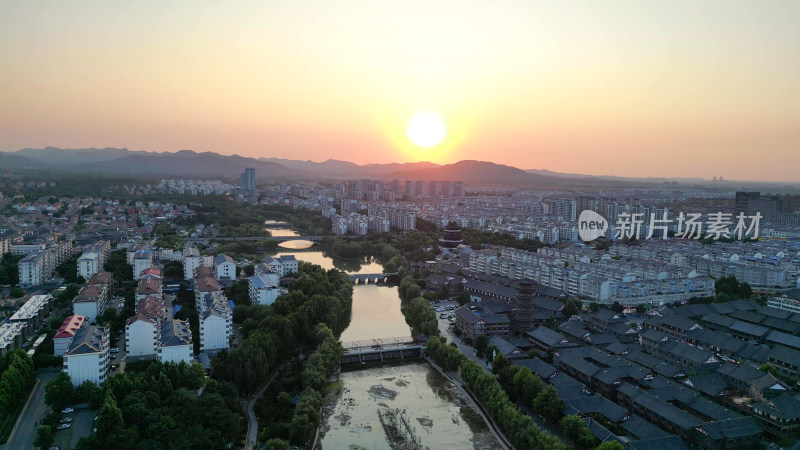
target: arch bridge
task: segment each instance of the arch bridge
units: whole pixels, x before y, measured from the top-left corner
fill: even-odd
[[[373,284],[384,283],[388,281],[389,277],[397,274],[395,273],[372,273],[370,274],[349,274],[350,277],[356,285],[361,284]]]

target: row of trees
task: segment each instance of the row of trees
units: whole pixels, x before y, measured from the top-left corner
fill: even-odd
[[[300,444],[304,447],[309,446],[321,418],[320,413],[324,393],[328,378],[338,367],[339,360],[343,351],[342,347],[329,328],[324,324],[319,324],[316,331],[316,339],[319,343],[315,351],[310,355],[303,368],[302,377],[304,388],[300,395],[298,403],[294,410],[289,427],[291,431],[290,439],[292,443]]]
[[[35,380],[34,363],[24,350],[18,349],[13,352],[8,353],[0,359],[0,417],[5,417],[9,414],[22,402],[24,402]]]
[[[14,286],[19,284],[19,272],[18,263],[24,257],[21,255],[14,255],[9,252],[3,254],[0,260],[0,285],[10,285]]]
[[[490,416],[499,426],[515,448],[536,449],[563,449],[567,448],[559,439],[547,432],[540,429],[529,416],[523,413],[510,399],[498,380],[494,375],[485,371],[476,363],[466,358],[461,362],[460,369],[461,376],[467,386],[479,399]],[[553,387],[549,387],[541,392],[540,395]]]

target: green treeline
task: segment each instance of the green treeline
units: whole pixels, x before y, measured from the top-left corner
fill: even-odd
[[[487,372],[477,364],[467,358],[454,346],[447,344],[444,338],[434,337],[428,341],[426,352],[445,371],[460,370],[461,377],[466,385],[478,398],[491,418],[500,428],[515,448],[534,449],[567,449],[558,439],[549,433],[540,429],[528,415],[524,414],[512,400],[531,402],[541,397],[541,403],[549,408],[564,407],[552,387],[545,388],[541,379],[526,368],[512,367],[504,357],[495,359],[494,374]],[[503,386],[501,381],[506,381],[509,385]],[[562,409],[557,409],[558,415]]]
[[[460,370],[461,376],[467,386],[479,399],[490,416],[498,425],[514,447],[521,449],[540,449],[547,450],[568,448],[557,438],[548,432],[541,430],[528,415],[524,414],[511,400],[496,378],[491,374],[486,372],[476,363],[465,358],[461,363]]]
[[[231,383],[209,380],[206,384],[205,371],[201,365],[151,362],[144,365],[143,371],[130,371],[110,377],[103,385],[101,406],[96,423],[97,432],[79,440],[77,449],[111,448],[120,449],[191,449],[195,448],[218,449],[226,448],[227,444],[239,441],[242,436],[244,422],[238,392]],[[195,391],[204,386],[203,395],[198,396]],[[58,389],[69,391],[65,384]]]
[[[18,349],[16,351],[8,353],[0,359],[0,417],[6,417],[22,402],[24,402],[35,380],[34,363],[24,350]]]
[[[213,376],[220,381],[230,381],[246,396],[252,394],[267,378],[269,374],[283,362],[296,355],[299,349],[311,349],[323,343],[317,341],[318,324],[324,324],[336,335],[340,334],[348,324],[351,308],[353,286],[348,276],[336,270],[326,271],[316,265],[300,262],[298,272],[288,295],[280,296],[272,306],[252,306],[246,309],[250,316],[237,314],[235,318],[248,326],[242,329],[244,338],[240,346],[229,352],[221,352],[212,362]]]

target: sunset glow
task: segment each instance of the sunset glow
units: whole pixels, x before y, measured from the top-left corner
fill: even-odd
[[[416,114],[410,119],[406,129],[406,133],[408,137],[416,146],[424,148],[431,148],[442,142],[445,138],[447,133],[446,127],[441,117],[437,114],[432,112],[425,111]]]
[[[542,1],[460,2],[453,0],[430,2],[214,2],[201,0],[190,2],[82,2],[4,2],[0,7],[0,50],[8,61],[0,76],[0,151],[52,145],[63,147],[119,147],[156,151],[198,150],[246,156],[324,160],[332,157],[362,163],[410,162],[423,159],[443,163],[474,159],[563,172],[633,176],[724,176],[731,179],[797,179],[800,105],[800,35],[794,19],[800,16],[800,2],[735,3],[719,0],[699,2],[582,2]],[[446,123],[447,136],[434,145],[407,135],[408,119],[423,108],[436,111]],[[663,155],[657,164],[640,162],[634,155],[643,153]],[[742,164],[762,158],[768,149],[771,164]]]

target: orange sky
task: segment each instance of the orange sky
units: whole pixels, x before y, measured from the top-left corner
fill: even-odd
[[[800,2],[792,1],[522,1],[269,1],[218,2],[197,0],[168,2],[3,2],[0,6],[0,149],[13,150],[25,147],[118,147],[163,151],[190,149],[240,155],[322,160],[333,157],[361,163],[430,160],[441,164],[471,158],[564,172],[634,176],[691,176],[800,181],[800,81]],[[419,110],[437,110],[449,127],[448,139],[431,150],[415,149],[404,135],[407,120]]]

